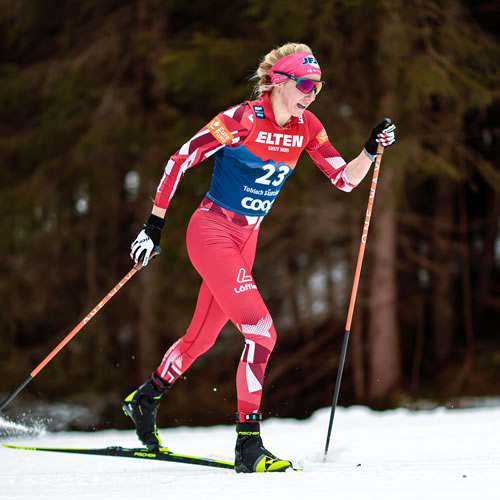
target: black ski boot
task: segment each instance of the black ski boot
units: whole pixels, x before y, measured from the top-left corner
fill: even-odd
[[[237,473],[268,472],[281,472],[292,466],[291,461],[281,460],[264,448],[260,433],[260,422],[238,422],[236,425],[237,438],[235,450],[235,470]]]
[[[161,444],[156,425],[156,415],[160,402],[161,396],[168,391],[170,385],[165,383],[154,373],[145,383],[126,397],[122,408],[125,414],[129,416],[135,424],[137,434],[141,442],[150,450],[156,450],[160,448]]]

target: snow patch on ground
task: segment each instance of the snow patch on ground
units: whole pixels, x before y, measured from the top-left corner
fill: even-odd
[[[0,448],[0,499],[118,499],[123,500],[143,498],[238,500],[350,499],[419,500],[463,499],[500,500],[500,407],[462,410],[438,409],[416,412],[404,409],[376,413],[363,407],[339,408],[336,413],[329,454],[324,462],[323,456],[330,409],[318,410],[309,420],[270,419],[261,424],[265,447],[282,458],[291,459],[295,466],[302,466],[304,471],[279,474],[236,474],[232,471],[195,466],[133,459],[69,455]],[[233,426],[185,427],[159,430],[165,445],[176,452],[233,460],[235,434]],[[96,432],[63,432],[7,440],[12,444],[48,446],[101,447],[116,445],[131,447],[139,446],[134,431],[107,430]]]

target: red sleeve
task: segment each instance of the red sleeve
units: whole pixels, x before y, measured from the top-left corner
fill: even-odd
[[[186,170],[194,166],[215,153],[222,147],[237,145],[247,137],[253,125],[250,115],[249,107],[245,103],[231,108],[216,116],[173,155],[169,159],[165,167],[163,175],[157,189],[157,193],[154,202],[155,206],[166,209],[176,190]]]
[[[306,111],[306,118],[309,129],[309,135],[310,139],[306,149],[314,162],[336,187],[344,191],[349,192],[357,185],[348,180],[345,174],[346,162],[330,142],[327,134],[319,119],[315,115],[310,112]]]

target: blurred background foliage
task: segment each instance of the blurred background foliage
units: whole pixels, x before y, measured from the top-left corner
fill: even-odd
[[[397,124],[398,142],[384,156],[341,392],[340,404],[366,404],[378,409],[429,404],[463,405],[468,397],[500,397],[500,123],[499,9],[495,1],[447,0],[312,0],[308,2],[249,0],[220,4],[195,0],[189,2],[94,0],[0,0],[0,305],[1,397],[7,396],[55,346],[130,269],[129,244],[146,218],[167,158],[217,113],[252,96],[252,77],[260,58],[274,47],[293,40],[310,44],[320,62],[327,85],[312,109],[324,123],[331,140],[347,161],[358,154],[373,125],[387,115]],[[262,409],[265,415],[304,417],[331,401],[369,187],[368,179],[350,195],[332,189],[305,153],[262,227],[254,275],[276,323],[279,339],[268,368]],[[89,415],[71,420],[73,428],[129,427],[120,410],[120,399],[148,376],[170,344],[184,333],[194,309],[200,279],[188,260],[184,240],[188,219],[210,185],[212,159],[187,172],[168,212],[161,256],[135,277],[8,407],[7,415],[64,402],[89,409]],[[244,341],[234,327],[227,324],[214,348],[197,361],[171,391],[160,409],[158,425],[231,423],[235,408],[235,370]]]

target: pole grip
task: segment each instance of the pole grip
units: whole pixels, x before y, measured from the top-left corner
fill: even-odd
[[[161,253],[161,249],[159,245],[155,246],[151,255],[150,258],[151,259],[155,258],[155,257]],[[142,269],[143,267],[142,260],[133,266],[136,271],[138,271]]]

